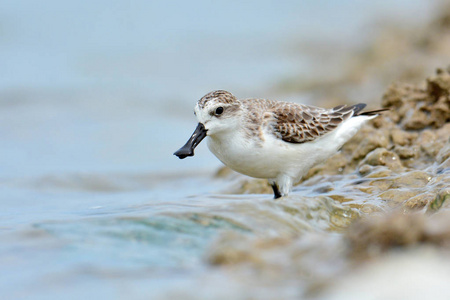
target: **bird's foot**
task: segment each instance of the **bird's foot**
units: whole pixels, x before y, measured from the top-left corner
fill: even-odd
[[[282,195],[279,190],[278,185],[277,187],[276,183],[272,183],[274,184],[271,184],[274,194],[274,199],[278,199],[278,198],[282,197]]]

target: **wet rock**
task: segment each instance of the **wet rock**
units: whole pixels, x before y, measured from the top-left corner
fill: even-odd
[[[380,199],[387,201],[389,201],[389,205],[394,205],[402,202],[416,196],[421,191],[417,189],[394,188],[390,188],[390,189],[380,194],[379,195]]]
[[[401,170],[403,167],[397,154],[388,150],[384,148],[377,148],[368,154],[362,162],[364,164],[373,165],[371,166],[376,166],[380,165],[385,166],[392,170]]]
[[[445,161],[450,159],[450,139],[439,151],[436,157],[436,161],[439,163],[444,163]]]
[[[404,208],[408,210],[418,210],[424,208],[436,198],[436,195],[433,193],[424,193],[413,197],[407,200],[403,203]]]
[[[361,210],[360,208],[361,213],[368,215],[368,214],[377,213],[382,213],[383,211],[379,206],[372,204],[364,204],[366,205],[362,205]]]
[[[438,174],[438,175],[433,178],[433,184],[431,185],[431,189],[439,194],[447,194],[450,189],[450,169],[445,169],[445,173]]]
[[[439,191],[435,198],[430,202],[427,212],[435,212],[439,210],[445,205],[450,205],[450,187],[446,186],[448,187],[446,187]]]
[[[360,174],[360,175],[364,176],[370,173],[374,168],[374,167],[367,164],[363,164],[359,167],[358,171]]]
[[[413,159],[415,159],[419,157],[419,150],[420,150],[418,146],[409,146],[407,147],[403,146],[395,145],[393,149],[393,150],[399,157],[403,161]]]
[[[392,176],[393,175],[393,171],[387,167],[385,166],[377,166],[375,167],[371,166],[372,168],[370,172],[365,175],[366,178],[388,178]],[[368,166],[370,166],[365,164],[361,167]],[[365,171],[363,167],[363,171]]]
[[[355,220],[360,217],[360,215],[358,211],[354,209],[350,208],[342,208],[338,209],[335,209],[331,212],[330,217],[330,222],[334,229],[341,229],[346,228]],[[340,202],[344,202],[346,201],[342,201]]]
[[[432,178],[431,175],[424,171],[414,170],[405,173],[392,179],[392,187],[395,188],[401,188],[405,187],[410,188],[420,188],[424,187],[429,183]]]
[[[376,180],[371,181],[369,184],[371,187],[376,188],[377,193],[382,192],[387,190],[391,187],[392,183],[390,180],[390,177],[384,177]]]

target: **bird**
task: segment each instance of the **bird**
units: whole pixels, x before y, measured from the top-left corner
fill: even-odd
[[[365,122],[378,116],[380,112],[388,109],[381,109],[362,112],[367,104],[361,103],[352,106],[340,105],[330,109],[295,103],[253,98],[239,100],[230,92],[223,90],[215,90],[202,97],[196,104],[194,108],[194,113],[198,121],[198,125],[186,144],[174,153],[178,158],[183,159],[189,156],[194,156],[194,150],[206,136],[207,144],[211,152],[224,164],[233,170],[251,177],[267,179],[273,190],[275,199],[289,195],[294,184],[298,182],[312,167],[324,161],[339,151],[342,146],[358,131]]]

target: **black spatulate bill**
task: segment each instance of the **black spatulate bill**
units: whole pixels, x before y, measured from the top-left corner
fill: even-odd
[[[194,150],[197,146],[206,136],[207,131],[202,123],[198,123],[198,125],[194,132],[185,145],[175,152],[174,155],[175,155],[181,159],[183,159],[189,156],[194,156]]]

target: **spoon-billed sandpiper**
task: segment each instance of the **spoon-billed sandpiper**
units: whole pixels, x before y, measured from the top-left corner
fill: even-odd
[[[325,160],[337,152],[359,129],[367,121],[376,117],[378,113],[386,109],[361,112],[366,105],[362,103],[350,106],[342,105],[329,109],[299,104],[261,99],[247,99],[239,100],[228,91],[218,90],[207,94],[198,101],[194,109],[198,121],[198,125],[188,142],[173,154],[182,159],[194,155],[194,149],[204,138],[208,136],[208,147],[215,156],[226,165],[237,172],[256,178],[267,178],[273,189],[275,198],[286,196],[291,191],[293,184],[300,180],[313,166]]]

